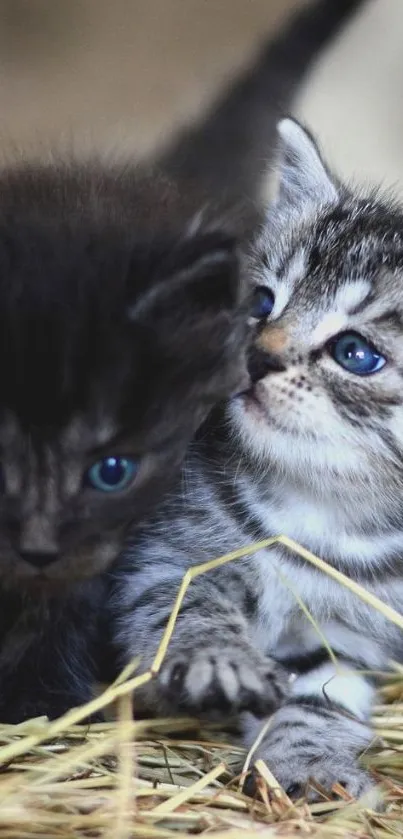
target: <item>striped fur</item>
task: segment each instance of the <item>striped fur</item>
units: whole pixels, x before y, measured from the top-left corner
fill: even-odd
[[[276,297],[272,315],[256,329],[256,342],[266,361],[266,372],[247,394],[236,399],[210,420],[189,453],[180,482],[155,519],[135,532],[116,575],[115,607],[124,659],[141,653],[144,668],[150,664],[185,569],[272,534],[285,533],[321,556],[397,609],[403,610],[403,215],[400,209],[374,195],[357,195],[330,175],[311,136],[293,120],[280,123],[281,145],[278,198],[248,258],[251,281],[269,287]],[[347,590],[283,548],[274,547],[196,578],[190,587],[159,679],[148,684],[138,701],[158,712],[225,713],[244,711],[244,742],[250,746],[260,727],[259,717],[276,710],[258,751],[290,794],[299,795],[313,779],[329,789],[338,780],[355,796],[368,787],[369,778],[358,757],[375,739],[369,723],[376,686],[375,671],[385,670],[391,658],[402,660],[403,637],[397,628]],[[342,368],[331,355],[332,340],[339,334],[351,330],[369,340],[387,360],[382,370],[360,377]],[[316,629],[300,607],[301,600],[314,618]],[[339,664],[328,657],[327,645],[331,647]]]

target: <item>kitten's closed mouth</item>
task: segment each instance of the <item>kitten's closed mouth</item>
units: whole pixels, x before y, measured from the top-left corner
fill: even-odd
[[[247,373],[244,378],[241,382],[239,386],[233,394],[231,398],[236,399],[245,395],[248,394],[252,387],[253,387],[250,376]]]
[[[76,583],[81,582],[81,579],[73,579],[62,576],[64,575],[51,577],[43,574],[37,574],[19,581],[20,585],[24,587],[27,593],[40,595],[41,593],[47,596],[54,594],[57,594]]]
[[[244,406],[247,411],[252,413],[257,418],[267,421],[267,417],[265,409],[262,403],[259,398],[257,390],[255,386],[253,386],[238,396],[241,399]]]
[[[24,579],[23,584],[26,589],[32,591],[32,592],[37,591],[48,591],[60,588],[61,585],[67,585],[65,580],[52,579],[41,574],[38,574],[28,579]]]

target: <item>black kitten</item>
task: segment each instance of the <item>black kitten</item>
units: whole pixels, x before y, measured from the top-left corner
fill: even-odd
[[[99,166],[17,167],[0,178],[0,438],[1,484],[0,507],[0,632],[0,720],[16,721],[39,712],[52,716],[89,698],[94,674],[92,638],[98,638],[104,583],[102,573],[113,562],[123,542],[128,523],[138,520],[165,490],[179,466],[187,444],[212,405],[243,385],[245,317],[235,241],[224,231],[206,220],[203,225],[187,214],[175,190],[158,178],[117,170],[105,173]]]
[[[214,404],[242,386],[245,318],[234,231],[239,242],[260,220],[259,192],[279,109],[289,108],[291,97],[315,56],[362,0],[318,0],[297,12],[288,27],[265,49],[256,65],[225,94],[205,122],[184,133],[160,158],[157,166],[175,180],[180,192],[155,175],[99,166],[19,167],[0,176],[0,463],[0,721],[15,721],[41,713],[53,716],[88,699],[100,659],[106,676],[102,619],[108,568],[120,550],[129,523],[141,519],[168,487],[194,431]],[[220,221],[209,221],[201,193],[220,198]]]

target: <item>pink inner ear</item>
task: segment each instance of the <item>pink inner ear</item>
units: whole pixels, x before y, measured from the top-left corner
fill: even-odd
[[[280,138],[279,189],[279,197],[277,203],[286,202],[294,209],[309,202],[319,204],[335,203],[338,198],[338,192],[323,160],[318,146],[313,138],[298,122],[291,119],[284,119],[277,125]]]

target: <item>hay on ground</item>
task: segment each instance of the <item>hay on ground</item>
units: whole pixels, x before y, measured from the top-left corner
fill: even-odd
[[[172,615],[150,672],[136,676],[137,661],[111,686],[84,708],[74,709],[53,723],[41,718],[15,726],[0,726],[0,837],[7,839],[128,839],[179,839],[193,834],[219,839],[242,839],[253,836],[292,839],[390,839],[403,836],[403,667],[396,664],[382,680],[380,703],[374,710],[374,726],[382,745],[365,757],[378,788],[356,803],[341,787],[335,786],[336,801],[321,790],[321,802],[309,805],[303,800],[293,804],[280,787],[266,763],[256,760],[259,790],[253,801],[241,792],[239,766],[253,764],[253,752],[247,757],[241,748],[228,744],[214,727],[202,729],[195,720],[133,720],[132,701],[137,687],[155,676],[163,661],[186,590],[194,576],[279,541],[346,586],[403,629],[403,617],[340,573],[287,538],[280,537],[204,564],[187,572],[172,610]],[[113,706],[116,712],[114,722],[82,724],[90,713]]]

